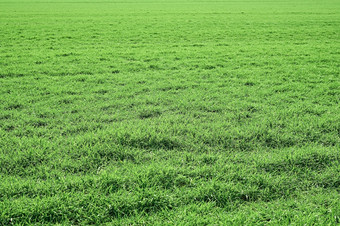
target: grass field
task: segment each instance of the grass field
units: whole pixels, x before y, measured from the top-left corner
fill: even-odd
[[[335,225],[340,223],[340,7],[340,2],[336,0],[237,1],[141,0],[124,1],[120,0],[0,0],[0,225],[15,224],[140,224],[231,225],[250,224]]]

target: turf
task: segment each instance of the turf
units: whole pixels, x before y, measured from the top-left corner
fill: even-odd
[[[220,224],[229,225],[252,224],[335,225],[340,223],[340,78],[340,2],[328,0],[320,1],[305,0],[269,1],[184,1],[138,0],[131,1],[45,0],[0,0],[0,225],[15,224],[178,224],[192,225]]]

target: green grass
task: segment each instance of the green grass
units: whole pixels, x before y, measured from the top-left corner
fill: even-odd
[[[335,225],[340,223],[340,69],[340,1],[289,0],[285,1],[171,1],[152,0],[116,1],[0,0],[0,225],[15,224],[172,224],[198,225],[212,224],[231,225],[250,224]]]

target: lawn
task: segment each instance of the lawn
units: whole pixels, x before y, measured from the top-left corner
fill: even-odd
[[[268,225],[337,225],[340,221],[340,1],[288,0],[284,1],[238,0],[213,1],[179,0],[0,0],[0,225],[17,224],[94,224],[123,225],[134,224],[163,225],[167,224],[186,225]]]

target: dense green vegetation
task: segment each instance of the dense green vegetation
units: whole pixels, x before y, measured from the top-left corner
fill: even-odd
[[[340,222],[340,78],[340,1],[291,1],[176,1],[146,0],[122,1],[0,0],[0,225],[44,223],[77,224],[285,224],[323,224],[334,225]]]

